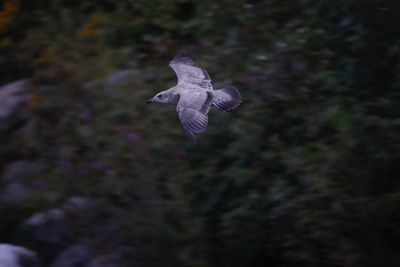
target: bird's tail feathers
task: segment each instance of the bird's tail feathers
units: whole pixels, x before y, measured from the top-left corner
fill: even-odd
[[[242,100],[240,92],[236,88],[232,86],[229,86],[222,89],[213,91],[214,95],[213,103],[212,104],[218,108],[223,111],[231,111],[235,109],[241,104]]]

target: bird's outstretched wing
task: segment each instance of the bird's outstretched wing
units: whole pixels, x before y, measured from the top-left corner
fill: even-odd
[[[180,51],[170,63],[169,66],[173,69],[177,76],[178,80],[178,84],[182,84],[184,83],[194,85],[198,87],[208,89],[212,89],[211,83],[211,79],[209,75],[206,70],[199,68],[196,64],[194,59],[188,53],[184,51]]]
[[[208,122],[208,118],[207,114],[210,108],[212,101],[213,96],[211,92],[199,90],[200,91],[191,90],[189,91],[183,92],[180,94],[180,98],[176,108],[177,113],[182,125],[185,132],[190,140],[193,141],[195,140],[195,135],[204,132],[207,128]]]

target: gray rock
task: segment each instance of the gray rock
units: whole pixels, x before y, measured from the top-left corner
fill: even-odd
[[[0,87],[0,119],[6,118],[12,114],[20,105],[25,103],[29,100],[26,94],[26,90],[27,84],[26,80],[20,80]]]
[[[0,190],[0,201],[19,203],[25,200],[29,195],[32,190],[32,184],[34,180],[31,179],[40,173],[44,169],[44,165],[38,162],[31,161],[25,160],[19,160],[11,163],[7,165],[4,169],[0,178],[1,185]]]
[[[38,226],[45,225],[49,223],[57,222],[61,222],[65,220],[65,213],[63,210],[59,209],[52,209],[46,212],[41,212],[33,214],[25,223],[30,226]]]
[[[134,84],[140,82],[152,82],[159,79],[163,76],[163,73],[151,72],[145,72],[137,69],[131,68],[130,69],[118,70],[111,73],[104,79],[100,79],[89,81],[83,84],[83,88],[88,89],[92,89],[100,87],[104,87],[106,89],[106,93],[113,97],[118,96],[117,92],[115,92],[114,87],[124,86]]]
[[[25,224],[32,234],[33,239],[51,244],[62,244],[66,241],[67,231],[68,229],[67,224],[68,224],[64,210],[58,209],[52,209],[48,211],[36,213],[29,217],[25,222]]]
[[[119,266],[117,262],[118,262],[118,257],[114,255],[105,255],[103,256],[98,256],[90,261],[86,266],[87,267],[115,267]]]
[[[25,226],[30,230],[34,239],[42,241],[42,242],[62,244],[65,242],[69,224],[73,219],[86,218],[86,216],[91,216],[98,207],[95,200],[86,197],[76,196],[68,198],[60,208],[56,208],[32,214],[25,222]]]
[[[21,183],[19,182],[12,182],[4,186],[0,192],[0,200],[10,203],[20,203],[26,200],[27,196],[28,189]]]
[[[65,222],[67,217],[72,215],[74,216],[83,217],[97,207],[96,201],[88,197],[75,196],[68,198],[60,208],[56,208],[41,212],[35,213],[28,218],[25,223],[28,226],[34,227],[37,226],[45,226],[54,223],[61,223]]]
[[[40,267],[40,261],[36,253],[30,250],[23,247],[9,244],[0,244],[0,267]]]
[[[93,199],[87,197],[77,196],[72,196],[65,201],[63,205],[63,209],[66,213],[71,214],[77,216],[83,216],[87,213],[92,211],[96,209],[98,205],[97,201]]]
[[[134,69],[125,69],[127,70],[122,70],[114,72],[109,75],[106,80],[106,84],[109,86],[119,86],[128,84],[134,82],[140,75],[139,71]]]
[[[20,181],[38,174],[39,173],[44,170],[44,165],[39,162],[24,160],[19,160],[13,162],[6,166],[3,172],[1,177],[3,182],[7,182]]]
[[[87,265],[93,257],[93,253],[91,249],[91,248],[84,244],[76,244],[69,247],[59,254],[55,260],[51,265],[51,267],[70,267],[83,266],[81,267],[87,266]]]
[[[119,266],[120,261],[120,257],[116,254],[112,252],[110,254],[100,255],[96,254],[92,248],[87,245],[82,243],[78,243],[69,247],[60,253],[53,263],[49,267],[78,267],[76,266],[85,267],[115,267]]]

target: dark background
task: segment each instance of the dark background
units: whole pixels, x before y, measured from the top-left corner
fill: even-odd
[[[38,253],[44,266],[281,266],[400,266],[400,260],[400,2],[395,0],[309,0],[223,1],[73,0],[33,1],[3,0],[0,15],[0,84],[5,85],[20,79],[26,79],[22,104],[0,120],[0,242],[24,246]],[[210,111],[209,129],[193,144],[188,142],[179,123],[173,106],[144,104],[146,99],[176,83],[176,77],[167,64],[183,48],[195,57],[199,65],[208,70],[217,89],[232,83],[242,92],[243,104],[232,113]],[[60,258],[67,250],[71,265],[61,265]],[[93,260],[104,264],[93,265]]]

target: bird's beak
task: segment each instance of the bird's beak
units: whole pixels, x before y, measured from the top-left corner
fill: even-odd
[[[147,100],[146,103],[148,104],[153,102],[153,98],[151,98]]]

